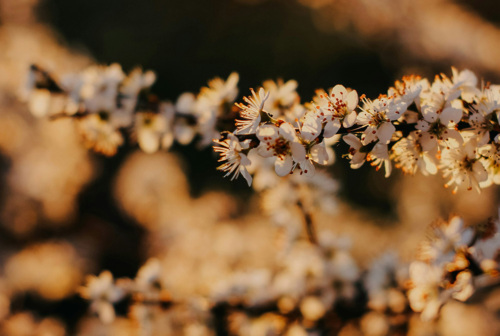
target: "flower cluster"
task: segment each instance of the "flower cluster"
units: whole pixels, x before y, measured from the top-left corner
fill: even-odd
[[[360,168],[366,161],[378,168],[385,167],[386,177],[390,175],[393,165],[409,174],[420,172],[425,175],[441,172],[447,180],[446,186],[452,187],[455,193],[460,187],[479,190],[497,182],[499,169],[498,150],[500,146],[498,116],[500,109],[500,87],[488,84],[479,88],[477,78],[470,70],[458,71],[454,67],[451,79],[445,75],[437,76],[432,83],[418,76],[408,76],[399,81],[384,94],[372,100],[362,96],[360,101],[356,91],[337,84],[330,91],[318,90],[311,102],[302,106],[297,102],[293,108],[295,119],[290,121],[289,114],[276,114],[269,103],[274,91],[266,91],[265,87],[259,89],[257,95],[252,89],[253,97],[244,99],[247,104],[238,104],[241,118],[236,120],[236,131],[232,134],[224,134],[227,147],[235,148],[239,141],[246,141],[247,145],[239,150],[245,154],[244,165],[238,158],[238,151],[234,152],[222,169],[236,173],[247,170],[249,165],[247,158],[254,151],[263,157],[273,157],[276,175],[284,176],[297,170],[303,175],[309,176],[314,174],[316,165],[325,165],[333,162],[333,152],[330,148],[341,137],[349,147],[347,155],[352,169]],[[252,178],[245,173],[245,177],[250,184]],[[216,146],[216,151],[224,151]]]
[[[475,228],[464,226],[463,219],[454,216],[450,221],[433,226],[432,239],[424,243],[421,248],[419,259],[410,265],[409,273],[411,281],[411,287],[408,292],[409,303],[414,311],[421,312],[424,319],[432,319],[437,317],[440,307],[451,298],[461,301],[466,301],[474,292],[476,288],[490,284],[492,279],[498,276],[499,265],[498,260],[500,237],[498,230],[500,226],[499,220],[489,220],[487,224]]]
[[[73,119],[77,130],[87,147],[108,156],[116,154],[118,147],[124,143],[124,130],[136,139],[143,152],[152,153],[160,149],[168,149],[176,141],[182,144],[188,144],[198,136],[200,146],[210,145],[219,132],[218,123],[230,117],[233,112],[233,104],[238,92],[237,86],[238,74],[232,73],[226,81],[219,78],[211,80],[207,87],[203,87],[198,95],[187,93],[182,94],[175,103],[161,100],[150,91],[156,79],[155,72],[136,69],[126,75],[119,64],[113,64],[109,66],[91,66],[80,73],[63,76],[59,81],[51,75],[33,64],[30,70],[25,96],[31,112],[34,116],[56,119],[64,117]]]
[[[417,76],[405,76],[376,99],[360,98],[356,91],[338,84],[329,90],[318,90],[310,102],[301,104],[296,81],[265,81],[259,90],[251,90],[251,96],[243,98],[244,103],[235,103],[238,93],[238,74],[232,73],[225,81],[219,78],[214,79],[196,95],[188,92],[181,95],[175,103],[160,100],[149,92],[156,78],[154,72],[137,69],[126,76],[118,64],[106,67],[93,66],[78,74],[65,76],[59,81],[38,67],[32,65],[29,78],[27,99],[30,109],[35,116],[68,117],[74,119],[77,129],[87,146],[106,155],[113,155],[124,142],[123,130],[129,130],[144,151],[150,153],[170,147],[174,141],[185,145],[196,140],[201,147],[213,144],[223,164],[218,168],[233,178],[242,175],[250,185],[253,179],[249,170],[253,151],[263,158],[272,158],[275,172],[279,177],[298,171],[300,175],[313,176],[317,165],[323,166],[333,163],[335,155],[331,147],[341,138],[349,147],[345,155],[350,161],[351,169],[360,168],[366,161],[378,168],[384,167],[386,177],[390,175],[393,166],[409,174],[420,172],[425,175],[441,173],[455,193],[460,188],[479,190],[492,184],[500,184],[500,140],[499,135],[500,86],[487,84],[478,87],[478,78],[469,70],[459,71],[452,67],[451,79],[443,74],[431,81]]]
[[[338,330],[350,327],[344,322],[335,319],[342,309],[357,309],[359,318],[355,324],[364,334],[371,335],[370,330],[380,330],[374,334],[386,335],[410,328],[409,324],[414,312],[419,313],[423,321],[437,318],[441,306],[452,300],[465,301],[480,288],[498,283],[498,254],[500,247],[499,219],[491,220],[487,223],[473,228],[464,226],[462,218],[454,217],[450,221],[431,226],[434,237],[422,244],[418,260],[409,265],[401,263],[394,252],[387,252],[372,262],[365,271],[361,270],[350,253],[350,240],[322,231],[317,245],[299,239],[284,251],[272,268],[256,268],[233,272],[212,285],[205,287],[207,291],[199,296],[183,297],[167,289],[171,274],[164,269],[165,263],[159,259],[151,259],[139,270],[135,279],[119,279],[114,282],[111,273],[104,271],[98,277],[90,276],[85,287],[81,287],[81,296],[92,301],[91,308],[107,325],[115,319],[113,304],[128,297],[131,305],[129,313],[142,326],[152,324],[163,315],[171,314],[181,306],[197,316],[196,321],[209,327],[221,313],[228,318],[228,330],[234,334],[242,335],[253,329],[290,335],[306,335],[305,331]]]

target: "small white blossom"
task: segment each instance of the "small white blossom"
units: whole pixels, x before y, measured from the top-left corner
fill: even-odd
[[[302,170],[305,174],[310,173],[303,165],[307,165],[309,162],[306,156],[306,151],[303,145],[299,140],[294,127],[288,123],[284,122],[278,127],[271,125],[264,125],[257,130],[257,136],[261,142],[261,143],[258,149],[260,155],[267,157],[275,156],[275,171],[280,176],[284,176],[288,174],[294,169],[296,164],[301,165]]]
[[[240,108],[240,117],[243,119],[236,119],[236,126],[237,127],[236,134],[251,133],[251,134],[256,133],[261,121],[261,113],[265,113],[264,110],[264,105],[269,96],[269,91],[267,94],[264,89],[260,88],[257,95],[251,88],[252,97],[243,97],[244,101],[249,105],[239,104],[236,105]]]
[[[240,142],[234,134],[228,134],[226,139],[222,140],[215,140],[216,145],[214,147],[214,151],[220,153],[220,158],[218,162],[227,161],[216,169],[226,172],[225,176],[233,175],[231,179],[232,180],[238,177],[240,172],[246,180],[249,186],[252,184],[252,178],[247,168],[249,167],[251,163],[247,156],[247,155],[242,152],[250,147],[247,141]]]

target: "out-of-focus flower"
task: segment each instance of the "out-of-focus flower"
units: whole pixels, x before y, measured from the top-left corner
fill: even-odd
[[[126,295],[126,291],[118,286],[114,283],[112,274],[108,271],[104,271],[98,276],[88,275],[86,286],[80,288],[80,294],[86,299],[91,300],[91,309],[96,312],[103,323],[111,323],[115,318],[115,313],[113,304],[121,300]]]
[[[251,89],[252,97],[243,97],[244,100],[248,105],[241,104],[237,105],[240,109],[240,117],[243,119],[237,119],[235,124],[237,128],[236,132],[237,134],[250,133],[256,133],[262,118],[260,113],[265,113],[264,108],[265,103],[268,98],[270,93],[261,88],[257,95],[253,89]]]
[[[246,180],[249,186],[252,184],[252,177],[248,171],[247,167],[251,165],[251,162],[244,152],[248,152],[250,140],[240,142],[234,134],[228,133],[226,139],[222,140],[215,140],[216,146],[214,146],[214,151],[220,153],[220,158],[218,162],[227,161],[217,168],[227,173],[225,176],[226,177],[232,174],[232,180],[238,177],[240,172]]]
[[[81,272],[81,261],[72,246],[66,243],[46,243],[29,247],[16,254],[9,259],[5,266],[6,282],[16,291],[34,291],[43,297],[50,300],[59,300],[73,294],[80,282],[82,276]],[[39,274],[44,274],[43,278]]]

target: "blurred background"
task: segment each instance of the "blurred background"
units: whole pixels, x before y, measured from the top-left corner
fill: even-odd
[[[374,99],[397,79],[408,73],[431,77],[442,72],[450,74],[452,66],[471,69],[487,81],[500,83],[500,4],[494,1],[406,0],[248,0],[178,1],[156,0],[127,1],[113,0],[0,0],[0,122],[3,126],[0,135],[0,255],[5,293],[4,317],[24,311],[34,311],[32,322],[41,324],[45,316],[57,316],[71,332],[86,329],[78,322],[89,306],[74,293],[86,275],[108,269],[117,277],[133,277],[149,256],[163,256],[172,274],[171,286],[184,296],[200,291],[194,275],[204,260],[213,261],[213,269],[206,270],[208,278],[215,273],[228,274],[239,267],[265,267],[275,251],[270,247],[276,230],[264,215],[258,215],[259,199],[242,180],[231,182],[216,171],[217,159],[210,149],[176,145],[169,153],[142,154],[134,143],[127,143],[111,159],[86,151],[68,120],[57,121],[35,120],[17,98],[30,64],[35,63],[60,76],[92,64],[120,63],[127,72],[137,66],[156,71],[158,79],[152,90],[164,99],[174,100],[185,91],[196,92],[216,75],[225,78],[234,70],[240,74],[240,97],[267,79],[297,79],[302,102],[310,100],[315,89],[331,87],[340,83]],[[370,166],[352,171],[340,155],[329,171],[338,182],[336,213],[318,215],[318,226],[351,238],[353,254],[361,266],[370,263],[370,257],[388,247],[398,251],[403,259],[410,260],[428,225],[437,218],[459,213],[471,226],[496,214],[498,192],[491,187],[479,195],[474,192],[454,195],[443,187],[444,181],[439,177],[405,176],[397,172],[387,180]],[[26,318],[9,323],[27,324]],[[336,153],[347,152],[341,143]],[[231,255],[234,266],[226,266]]]

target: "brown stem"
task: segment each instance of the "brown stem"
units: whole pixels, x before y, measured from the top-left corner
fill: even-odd
[[[313,221],[312,214],[305,209],[304,205],[301,200],[297,200],[297,204],[301,211],[303,215],[305,228],[309,242],[315,245],[318,245],[318,243],[315,226]]]

